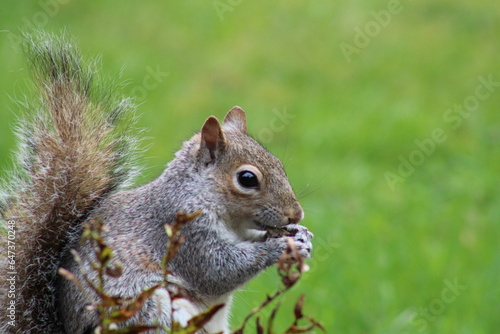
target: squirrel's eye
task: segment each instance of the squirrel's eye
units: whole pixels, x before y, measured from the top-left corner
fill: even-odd
[[[238,181],[240,185],[246,188],[258,189],[259,187],[259,181],[257,177],[253,172],[247,171],[242,171],[238,173]]]
[[[251,196],[256,195],[260,193],[261,189],[265,187],[265,181],[261,172],[258,167],[250,164],[243,164],[236,169],[234,173],[232,178],[232,182],[236,190],[242,194]]]

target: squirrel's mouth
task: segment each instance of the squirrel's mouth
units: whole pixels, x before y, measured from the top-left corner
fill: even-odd
[[[268,225],[261,222],[255,219],[251,220],[252,226],[248,226],[245,232],[245,238],[251,240],[259,240],[271,237],[272,238],[277,238],[287,236],[294,236],[293,230],[289,230],[286,225],[280,226],[272,225]]]
[[[277,225],[268,225],[260,222],[256,220],[253,220],[253,222],[257,228],[257,230],[263,231],[278,230],[282,230],[285,226],[286,225],[281,226]]]
[[[266,225],[255,220],[254,219],[253,223],[257,226],[257,230],[264,232],[266,232],[266,236],[269,237],[276,238],[283,237],[287,236],[292,237],[296,234],[296,230],[287,228],[291,225],[276,226],[275,224],[274,226]]]
[[[267,231],[269,229],[273,228],[273,227],[266,225],[256,220],[253,220],[253,222],[257,228],[257,230],[263,231]]]

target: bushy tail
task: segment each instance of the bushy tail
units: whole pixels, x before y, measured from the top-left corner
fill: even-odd
[[[55,307],[57,272],[63,252],[67,249],[71,240],[78,236],[85,219],[101,200],[119,188],[128,185],[137,172],[135,161],[136,143],[130,134],[132,107],[130,101],[116,96],[115,91],[116,85],[105,88],[95,75],[96,66],[94,62],[85,63],[66,34],[58,37],[43,33],[39,33],[34,36],[24,36],[24,49],[39,97],[31,102],[21,104],[25,110],[17,130],[20,142],[16,169],[4,184],[0,201],[0,211],[6,232],[0,230],[0,262],[2,274],[0,285],[0,332],[33,333],[57,333],[61,331]],[[9,306],[15,301],[15,312],[8,311]]]

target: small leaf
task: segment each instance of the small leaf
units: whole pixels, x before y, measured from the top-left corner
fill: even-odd
[[[109,334],[132,334],[141,333],[157,329],[159,328],[156,326],[143,326],[139,325],[135,326],[131,325],[132,326],[127,326],[126,328],[116,329],[108,329],[107,332]]]
[[[106,267],[113,256],[113,253],[111,248],[107,246],[103,246],[101,250],[98,255],[98,259],[102,267]]]
[[[281,306],[281,303],[278,303],[278,304],[272,311],[269,318],[268,323],[268,330],[267,334],[274,334],[274,330],[273,328],[275,319],[280,306]]]
[[[189,320],[187,326],[183,328],[181,326],[179,331],[173,326],[172,331],[177,334],[195,334],[198,330],[202,329],[204,325],[210,321],[217,311],[224,307],[224,304],[220,304],[211,307],[199,314],[195,316]],[[177,323],[177,327],[181,325]]]
[[[303,316],[302,310],[305,297],[305,296],[306,295],[302,294],[297,301],[295,307],[294,311],[295,319],[298,320],[304,317]]]
[[[107,323],[118,322],[123,322],[127,320],[133,316],[141,309],[143,305],[146,301],[155,291],[161,285],[156,285],[143,291],[139,294],[135,300],[131,301],[125,306],[117,310],[112,311],[107,319]],[[106,306],[115,306],[107,304],[107,302],[117,302],[118,300],[117,298],[109,297],[107,298],[103,297],[102,303]],[[120,305],[119,303],[114,305]]]
[[[256,320],[256,328],[257,334],[264,334],[264,329],[260,322],[260,317],[257,317]]]
[[[123,300],[121,298],[117,297],[109,296],[105,294],[101,294],[100,296],[102,301],[101,300],[101,305],[105,306],[103,307],[107,307],[120,306],[123,302]]]
[[[123,266],[120,264],[122,263],[117,262],[113,268],[109,267],[106,267],[106,274],[111,277],[116,278],[117,278],[121,276],[123,272]]]
[[[173,230],[171,226],[167,224],[165,224],[165,230],[168,237],[171,238],[173,234]]]
[[[72,255],[74,259],[77,264],[81,265],[82,261],[82,260],[79,254],[76,250],[72,249],[71,248],[70,252]]]
[[[326,333],[326,329],[316,320],[313,318],[309,316],[307,316],[308,321],[310,321],[314,326],[315,327],[319,328],[323,333]]]
[[[58,273],[66,279],[67,279],[73,282],[79,289],[83,291],[84,290],[82,285],[78,278],[71,272],[61,267],[61,268],[58,269]]]

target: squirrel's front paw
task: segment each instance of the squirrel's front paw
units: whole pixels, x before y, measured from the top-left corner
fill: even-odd
[[[292,225],[287,225],[273,231],[268,231],[267,238],[263,245],[268,250],[269,260],[268,265],[276,263],[286,249],[287,249],[289,240],[293,240],[295,247],[299,253],[300,256],[304,258],[311,258],[312,246],[311,240],[313,235],[305,226],[294,224]]]
[[[286,227],[291,236],[287,237],[292,239],[296,248],[300,255],[304,258],[311,258],[312,246],[311,239],[313,238],[313,234],[304,226],[300,225],[287,225]]]

